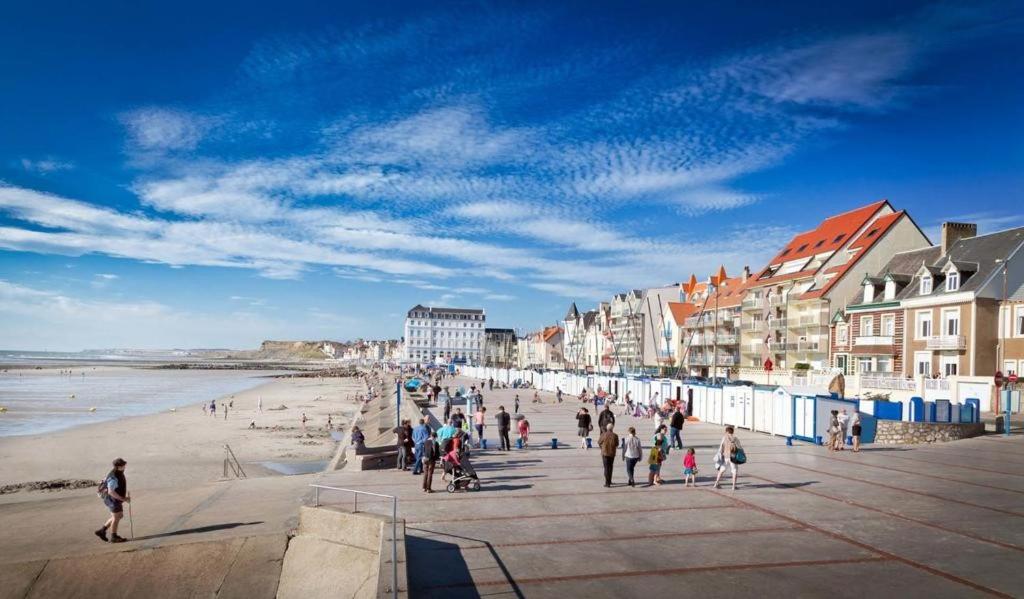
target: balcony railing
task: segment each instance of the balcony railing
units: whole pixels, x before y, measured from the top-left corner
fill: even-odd
[[[943,378],[938,379],[924,379],[924,385],[926,390],[948,391],[950,388],[950,380]]]
[[[859,384],[860,388],[864,388],[890,390],[915,391],[917,389],[915,380],[884,374],[864,374],[859,376]]]
[[[796,350],[800,352],[814,352],[819,351],[820,345],[819,341],[801,341],[796,344],[797,346]]]
[[[720,345],[734,345],[739,342],[739,337],[734,334],[719,334],[712,338],[712,342],[716,342]]]
[[[762,320],[753,320],[749,321],[744,321],[742,324],[742,330],[752,332],[761,331],[765,330],[766,326],[766,322]]]
[[[779,329],[786,328],[788,320],[785,318],[774,318],[768,321],[770,328],[775,329]]]
[[[966,338],[962,335],[941,335],[937,336],[931,336],[926,339],[926,348],[929,350],[964,350],[966,347]]]
[[[895,341],[893,336],[858,336],[854,338],[854,346],[889,346],[893,345]]]
[[[790,328],[795,328],[813,326],[824,326],[828,324],[829,318],[827,314],[821,313],[807,315],[806,314],[795,317],[792,316],[788,319]]]
[[[765,302],[764,298],[746,298],[742,303],[742,308],[745,310],[761,309],[765,306]]]

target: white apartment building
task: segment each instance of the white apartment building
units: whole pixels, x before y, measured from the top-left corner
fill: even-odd
[[[421,364],[433,363],[439,358],[444,362],[455,362],[475,365],[481,363],[484,349],[486,316],[483,309],[474,309],[427,307],[417,305],[408,311],[404,329],[405,350],[404,355],[405,361]]]

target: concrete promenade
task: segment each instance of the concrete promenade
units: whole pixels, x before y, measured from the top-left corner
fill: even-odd
[[[409,591],[413,597],[525,596],[530,597],[630,596],[691,594],[702,596],[955,597],[1024,595],[1024,456],[1024,437],[986,437],[920,448],[886,447],[836,454],[808,445],[785,446],[784,440],[742,431],[739,435],[751,461],[742,469],[738,491],[711,489],[712,456],[722,435],[722,427],[690,422],[684,430],[684,442],[697,448],[700,488],[681,487],[681,452],[674,451],[664,466],[665,486],[627,488],[623,462],[617,459],[613,489],[604,488],[599,450],[580,451],[575,433],[575,399],[557,406],[551,394],[543,393],[544,405],[529,404],[533,390],[520,391],[521,409],[533,426],[529,450],[496,451],[497,431],[490,425],[485,434],[491,449],[475,452],[472,459],[483,481],[482,492],[447,494],[437,472],[432,496],[420,492],[421,478],[395,471],[339,472],[323,476],[319,482],[400,496],[400,515],[407,520]],[[489,424],[500,403],[511,411],[513,390],[484,392]],[[617,433],[634,425],[648,448],[654,421],[618,416]],[[383,511],[385,506],[360,499],[360,510]],[[324,494],[322,501],[352,502],[350,496]],[[638,480],[646,481],[646,459],[637,466]],[[560,439],[560,449],[549,449],[551,436]]]

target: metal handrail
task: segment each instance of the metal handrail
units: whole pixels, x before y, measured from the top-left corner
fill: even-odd
[[[353,494],[354,503],[353,508],[353,513],[358,512],[358,495],[366,495],[388,499],[392,499],[392,597],[398,597],[398,572],[397,541],[397,498],[396,496],[344,488],[317,484],[310,484],[315,490],[314,507],[320,507],[319,496],[320,489],[335,491],[349,492]]]

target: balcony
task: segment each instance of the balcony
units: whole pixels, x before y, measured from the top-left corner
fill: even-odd
[[[741,305],[743,310],[752,310],[763,309],[765,305],[765,301],[764,298],[748,298],[743,301]]]
[[[766,327],[766,322],[762,320],[753,320],[749,321],[742,322],[742,330],[744,331],[753,332],[764,331]]]
[[[796,344],[796,351],[801,352],[815,352],[819,351],[821,345],[819,341],[801,341]]]
[[[720,345],[734,345],[738,343],[739,339],[738,335],[732,334],[719,334],[712,338],[712,342],[716,342]]]
[[[797,317],[793,317],[789,318],[789,327],[791,328],[827,326],[829,322],[829,318],[827,314],[823,313],[817,313],[813,314],[804,314]]]
[[[787,327],[787,322],[788,322],[786,318],[774,318],[769,321],[769,327],[772,329],[782,329]]]
[[[966,338],[962,335],[939,335],[937,336],[931,336],[926,339],[926,348],[929,350],[966,350]]]
[[[892,346],[895,342],[893,336],[858,336],[854,338],[854,346]]]

